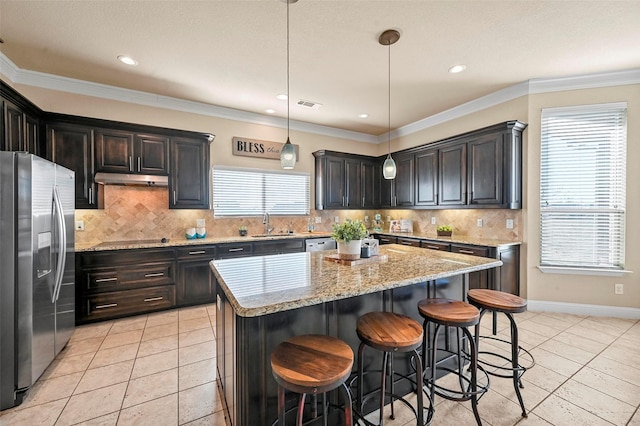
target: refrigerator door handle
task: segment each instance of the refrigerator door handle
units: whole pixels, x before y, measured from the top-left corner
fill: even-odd
[[[54,186],[53,196],[54,206],[57,221],[59,238],[58,239],[58,253],[59,253],[55,278],[54,291],[52,297],[52,304],[58,299],[63,278],[66,262],[66,225],[64,219],[64,213],[57,186]]]

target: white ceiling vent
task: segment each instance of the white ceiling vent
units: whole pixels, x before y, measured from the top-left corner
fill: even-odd
[[[312,109],[318,109],[323,105],[321,104],[305,100],[298,100],[297,103],[300,107],[301,106]]]

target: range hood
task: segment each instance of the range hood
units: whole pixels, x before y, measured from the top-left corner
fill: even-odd
[[[99,172],[95,174],[94,182],[105,185],[138,185],[149,186],[168,187],[168,176],[132,174],[110,173]]]

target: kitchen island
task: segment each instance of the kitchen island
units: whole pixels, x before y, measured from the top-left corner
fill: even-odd
[[[333,252],[300,253],[215,260],[209,263],[216,279],[217,315],[216,319],[217,363],[219,382],[232,425],[270,425],[276,417],[276,403],[277,387],[270,368],[270,354],[277,344],[291,336],[311,333],[335,336],[347,342],[357,352],[359,341],[355,331],[357,318],[367,312],[382,310],[408,315],[421,321],[416,306],[419,300],[426,297],[443,297],[460,300],[465,298],[468,273],[499,267],[503,263],[499,260],[447,252],[442,252],[392,244],[380,247],[380,255],[386,255],[387,259],[354,266],[344,265],[325,260],[326,255]],[[396,372],[411,374],[408,359],[399,358],[394,365]],[[379,366],[380,355],[369,350],[365,359],[365,365]],[[372,378],[365,383],[365,391],[376,388],[379,379]],[[295,404],[296,395],[287,395],[287,404]]]

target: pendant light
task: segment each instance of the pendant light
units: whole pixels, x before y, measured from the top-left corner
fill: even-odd
[[[286,142],[282,148],[280,155],[281,167],[283,169],[293,169],[297,159],[294,145],[290,141],[289,133],[290,131],[290,102],[289,97],[290,93],[289,85],[290,87],[289,79],[290,81],[289,73],[290,75],[289,69],[290,65],[289,54],[290,49],[289,46],[289,4],[297,2],[297,0],[284,0],[287,4],[287,44],[286,48],[287,50],[287,138]]]
[[[379,44],[388,46],[388,156],[383,165],[383,177],[386,179],[395,179],[397,170],[395,162],[391,156],[390,134],[391,130],[390,116],[391,106],[391,59],[390,55],[391,49],[391,45],[395,43],[399,40],[400,36],[399,32],[396,30],[390,29],[383,32],[379,37]]]

